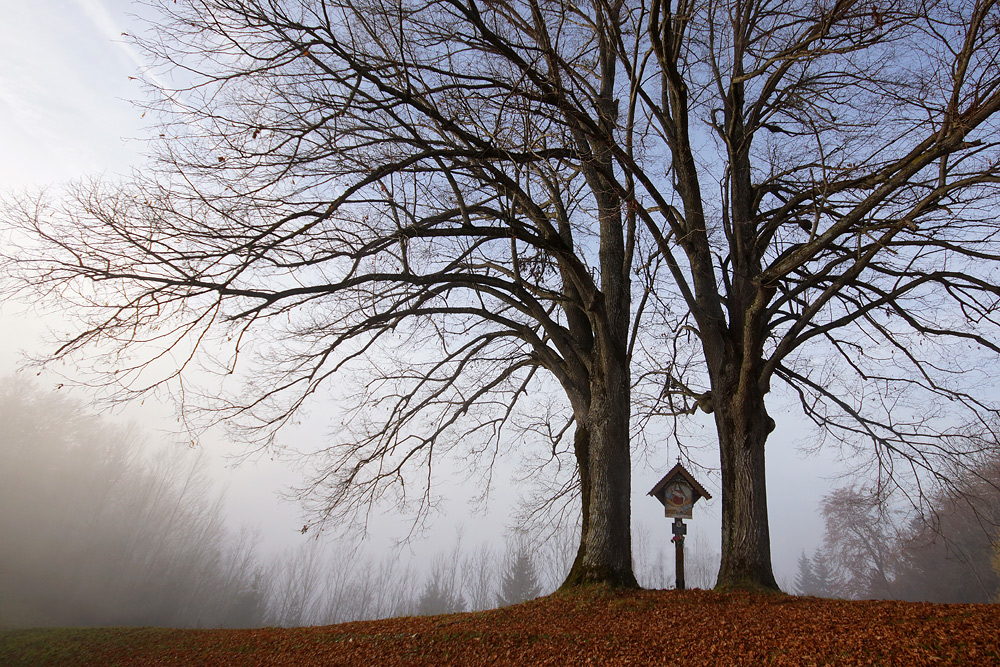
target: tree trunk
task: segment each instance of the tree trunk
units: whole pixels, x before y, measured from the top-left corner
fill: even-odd
[[[574,438],[574,447],[580,478],[581,512],[581,534],[577,553],[568,575],[561,588],[565,588],[582,582],[582,566],[590,523],[590,500],[591,494],[589,461],[590,441],[589,433],[585,425],[578,419]]]
[[[581,478],[581,494],[583,505],[583,520],[580,549],[563,588],[586,584],[604,584],[616,587],[638,587],[632,568],[630,517],[631,482],[630,421],[630,369],[625,336],[621,335],[620,314],[621,306],[617,305],[604,311],[613,313],[611,319],[617,326],[598,329],[590,369],[589,400],[577,416],[577,439],[575,443]],[[612,296],[603,300],[604,308],[627,297],[627,290],[618,285],[616,289],[605,291]]]
[[[630,517],[631,473],[630,460],[628,378],[627,368],[621,369],[613,382],[594,382],[589,413],[577,430],[576,442],[578,463],[581,467],[581,492],[583,521],[580,546],[572,567],[563,585],[562,589],[585,584],[604,584],[616,587],[638,587],[632,568]]]
[[[609,584],[615,586],[638,587],[632,569],[630,517],[631,473],[629,430],[629,392],[627,368],[620,368],[622,378],[609,378],[607,391],[595,397],[591,407],[591,434],[590,467],[591,484],[590,503],[590,522],[582,565],[584,582]]]
[[[587,436],[586,456],[578,459],[583,490],[584,518],[580,551],[562,588],[592,583],[617,587],[638,588],[632,568],[630,517],[631,513],[631,462],[630,439],[631,382],[628,346],[631,317],[630,254],[626,247],[621,200],[608,176],[614,173],[609,147],[614,140],[595,141],[583,127],[578,134],[582,145],[589,145],[594,153],[583,164],[583,171],[597,202],[600,232],[599,259],[601,287],[585,307],[593,334],[589,368],[589,403],[577,415],[577,429],[583,428]],[[601,126],[612,134],[617,114],[606,111],[614,108],[614,59],[611,48],[602,39],[601,46],[602,59]]]
[[[728,589],[778,590],[772,569],[766,493],[765,464],[765,441],[774,424],[765,409],[762,392],[750,391],[745,387],[726,398],[715,398],[715,415],[720,443],[722,482],[722,557],[716,587]]]

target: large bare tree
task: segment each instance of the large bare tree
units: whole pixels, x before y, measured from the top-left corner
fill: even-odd
[[[260,355],[247,396],[210,405],[220,419],[237,417],[265,440],[297,412],[305,399],[333,376],[351,371],[363,378],[357,408],[308,491],[318,522],[337,521],[396,490],[430,504],[430,485],[418,481],[457,440],[468,443],[466,454],[489,463],[504,443],[503,429],[522,398],[538,386],[537,369],[544,369],[563,387],[573,423],[548,423],[553,454],[569,433],[583,502],[581,551],[568,582],[598,581],[634,587],[630,543],[630,333],[636,226],[612,177],[612,156],[600,138],[615,131],[609,110],[616,94],[614,51],[603,40],[604,71],[574,80],[602,36],[589,28],[556,34],[568,20],[549,11],[527,20],[554,32],[551,46],[573,62],[559,96],[580,95],[576,106],[562,111],[544,98],[552,84],[537,78],[547,68],[538,30],[490,10],[449,4],[224,2],[164,3],[162,23],[143,45],[184,84],[166,96],[160,174],[130,185],[84,189],[62,218],[40,211],[29,215],[48,259],[23,264],[29,283],[55,289],[91,318],[58,354],[105,342],[131,355],[148,343],[155,352],[130,364],[116,356],[107,370],[140,392],[158,364],[157,351],[209,352],[208,340],[231,344],[219,362],[226,373],[251,349]]]
[[[920,475],[937,473],[941,458],[966,455],[944,445],[966,423],[988,424],[994,408],[989,393],[979,391],[997,354],[997,178],[996,115],[1000,107],[996,2],[844,2],[651,3],[648,20],[652,76],[639,66],[630,70],[633,93],[670,158],[670,189],[650,178],[648,166],[625,167],[643,187],[642,211],[656,210],[647,223],[673,270],[673,287],[684,296],[703,349],[702,363],[691,382],[667,374],[664,382],[715,414],[722,465],[723,535],[719,584],[772,586],[764,467],[765,443],[774,426],[763,401],[777,380],[796,393],[806,414],[827,432],[856,446],[866,446],[890,477],[903,462]]]
[[[787,387],[824,432],[871,452],[891,476],[903,461],[919,472],[933,471],[949,432],[992,412],[989,392],[975,394],[996,354],[997,176],[996,112],[1000,110],[998,10],[994,1],[616,1],[197,0],[162,4],[151,34],[140,41],[176,83],[164,96],[160,171],[124,187],[90,186],[63,210],[24,207],[18,217],[38,241],[7,257],[7,271],[80,307],[83,324],[57,354],[106,343],[154,355],[113,360],[117,380],[140,388],[150,369],[183,367],[154,353],[193,351],[210,338],[231,344],[222,371],[251,352],[266,363],[239,398],[214,407],[270,435],[320,386],[347,370],[372,373],[357,414],[311,489],[320,520],[336,518],[409,483],[419,463],[429,472],[443,449],[460,440],[489,463],[528,393],[551,378],[562,387],[572,424],[536,419],[530,426],[558,446],[570,432],[584,516],[580,550],[567,581],[634,585],[629,544],[630,393],[639,388],[643,410],[677,417],[701,409],[715,417],[721,457],[723,512],[721,586],[776,587],[771,567],[764,468],[765,443],[774,426],[764,403],[774,384]]]

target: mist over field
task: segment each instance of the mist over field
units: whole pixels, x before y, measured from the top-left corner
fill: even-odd
[[[303,539],[274,554],[260,549],[260,532],[252,525],[237,528],[227,523],[222,490],[206,473],[203,453],[156,443],[140,429],[95,414],[83,404],[19,379],[7,378],[0,387],[0,627],[99,626],[240,627],[322,625],[356,620],[480,610],[516,603],[552,592],[562,582],[576,549],[572,526],[563,526],[547,536],[510,531],[499,540],[475,540],[463,530],[437,538],[429,556],[418,557],[403,547],[378,554],[350,540]],[[947,533],[934,539],[918,522],[893,524],[846,502],[826,502],[827,541],[811,554],[801,553],[795,578],[785,584],[789,592],[835,597],[894,598],[948,602],[990,602],[1000,589],[989,559],[994,558],[989,534],[978,529],[966,505],[941,506]],[[634,536],[637,574],[644,588],[673,587],[673,550],[663,535],[640,523]],[[691,588],[712,588],[719,558],[700,536],[688,545],[687,580]],[[995,495],[979,511],[1000,512]],[[908,543],[899,536],[909,530]]]
[[[139,428],[101,417],[81,403],[17,378],[0,381],[0,583],[0,627],[93,626],[243,627],[317,625],[365,619],[470,611],[512,604],[549,593],[561,583],[575,550],[571,525],[544,539],[514,532],[493,541],[474,541],[462,530],[438,539],[429,556],[418,557],[404,547],[377,555],[349,541],[301,538],[276,553],[260,549],[261,535],[255,526],[234,527],[227,522],[222,488],[208,476],[203,453],[156,442]],[[670,579],[665,541],[640,532],[637,569],[646,586],[666,588]],[[689,564],[689,580],[697,587],[710,587],[718,555],[694,553]]]

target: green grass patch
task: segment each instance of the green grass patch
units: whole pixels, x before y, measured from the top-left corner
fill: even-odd
[[[172,634],[177,639],[184,637],[184,631],[169,629],[131,628],[44,628],[37,629],[0,631],[0,664],[12,667],[22,665],[26,666],[92,664],[103,658],[112,658],[116,653],[133,651],[154,642],[161,643]],[[109,667],[117,663],[108,662]]]

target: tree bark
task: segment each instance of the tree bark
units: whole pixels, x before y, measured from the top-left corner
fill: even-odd
[[[586,426],[578,420],[574,438],[574,447],[580,479],[581,513],[581,533],[577,553],[566,579],[560,588],[566,588],[582,582],[582,575],[583,561],[590,523],[590,477],[589,460],[590,438]]]
[[[715,415],[720,442],[722,482],[722,557],[716,587],[726,589],[737,588],[759,590],[779,590],[772,571],[766,491],[765,462],[765,443],[774,423],[766,412],[763,392],[744,387],[727,398],[715,400]]]
[[[575,560],[562,588],[588,584],[603,584],[615,587],[638,588],[632,567],[630,516],[631,474],[629,428],[628,365],[611,363],[603,366],[607,375],[601,374],[592,381],[591,405],[586,418],[578,425],[575,443],[581,478],[582,526],[580,546]]]

